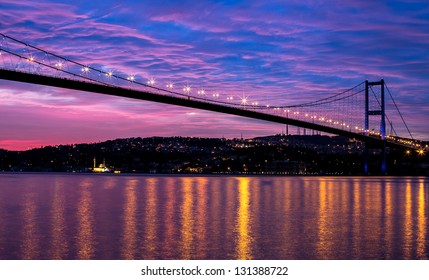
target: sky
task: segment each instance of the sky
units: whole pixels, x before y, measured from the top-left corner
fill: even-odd
[[[171,81],[179,87],[188,83],[193,89],[202,88],[208,91],[248,96],[260,102],[277,100],[282,104],[296,104],[329,96],[367,80],[385,79],[414,137],[423,140],[429,140],[429,26],[429,1],[298,0],[282,1],[253,0],[247,1],[116,1],[110,0],[96,1],[0,0],[0,31],[5,34],[86,64],[99,64],[121,72],[155,79],[160,84]],[[246,138],[280,133],[284,129],[282,125],[211,112],[89,93],[0,80],[0,148],[11,150],[23,150],[49,145],[88,143],[130,137],[171,136]]]

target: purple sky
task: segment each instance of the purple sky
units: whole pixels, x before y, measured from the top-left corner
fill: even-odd
[[[160,83],[172,81],[179,87],[188,82],[192,87],[240,95],[244,92],[252,99],[264,101],[280,100],[282,104],[293,104],[318,99],[351,87],[365,80],[386,80],[414,136],[424,140],[429,138],[429,1],[304,1],[300,0],[284,1],[111,1],[56,1],[0,0],[0,31],[6,34],[83,63],[106,65],[109,69],[153,78]],[[239,137],[242,132],[245,138],[282,132],[282,125],[191,109],[130,100],[89,93],[9,82],[0,80],[0,148],[19,150],[49,145],[102,141],[115,138],[160,136]]]

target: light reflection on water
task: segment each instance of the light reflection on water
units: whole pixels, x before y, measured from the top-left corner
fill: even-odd
[[[131,179],[126,181],[125,190],[125,202],[123,206],[123,217],[124,225],[123,227],[124,231],[121,245],[122,249],[121,258],[126,259],[135,259],[137,251],[137,243],[136,245],[137,237],[137,220],[136,216],[137,206],[136,186],[139,181]]]
[[[417,258],[424,259],[428,257],[428,247],[424,245],[428,243],[427,234],[427,227],[428,221],[426,213],[425,202],[425,196],[428,197],[427,189],[425,190],[424,180],[422,178],[419,182],[418,193],[418,216],[417,221],[418,219],[417,233],[418,231],[417,238]]]
[[[94,187],[91,182],[89,178],[85,178],[80,185],[80,197],[78,202],[77,211],[78,222],[77,226],[78,230],[77,237],[77,246],[78,250],[77,255],[77,259],[92,259],[94,254],[94,239],[97,237],[94,235],[93,224],[94,217],[93,212],[94,203],[92,200],[91,188]]]
[[[238,191],[239,195],[238,202],[239,204],[237,212],[236,230],[237,234],[236,247],[236,258],[244,260],[248,259],[252,259],[251,248],[251,244],[253,243],[253,239],[251,235],[251,224],[250,203],[249,178],[238,178]]]
[[[52,245],[49,252],[50,258],[56,260],[64,258],[66,256],[68,248],[68,242],[69,242],[65,236],[65,213],[64,204],[65,200],[64,193],[61,188],[65,187],[61,184],[61,181],[56,178],[54,184],[52,197],[52,208],[50,209],[51,217],[52,222],[50,227],[52,239]]]
[[[44,174],[0,174],[0,259],[429,259],[428,229],[429,179],[422,177],[393,178],[325,177],[291,177],[135,176]]]
[[[23,202],[23,206],[21,209],[21,214],[23,223],[22,234],[22,239],[21,251],[22,259],[26,260],[36,258],[39,250],[38,240],[37,233],[37,228],[36,213],[37,209],[36,200],[36,193],[30,192],[25,194]]]

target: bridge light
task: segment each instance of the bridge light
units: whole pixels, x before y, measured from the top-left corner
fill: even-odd
[[[422,156],[424,155],[424,150],[420,149],[418,150],[417,151],[420,156]]]
[[[110,77],[114,74],[110,71],[106,73],[106,76]]]
[[[169,83],[165,86],[170,89],[174,88],[173,87],[173,83],[169,82],[171,83]]]
[[[63,66],[63,63],[59,62],[60,63],[56,63],[55,66],[55,67],[60,68],[64,67]]]
[[[87,73],[88,73],[90,69],[88,68],[90,67],[83,67],[82,70],[82,72]]]
[[[191,87],[189,86],[185,86],[183,89],[183,90],[185,93],[189,93],[191,91]]]
[[[247,105],[247,100],[248,102],[247,97],[243,97],[242,99],[241,97],[241,104],[243,105]]]
[[[147,84],[151,86],[155,85],[155,80],[152,78],[150,78],[147,82]]]

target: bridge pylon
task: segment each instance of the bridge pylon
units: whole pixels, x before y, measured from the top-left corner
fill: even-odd
[[[384,176],[387,172],[386,155],[386,133],[385,110],[385,83],[383,79],[379,80],[381,81],[369,82],[367,79],[365,82],[365,132],[368,137],[369,133],[369,122],[370,116],[380,116],[380,136],[382,140],[381,155],[381,172]],[[370,88],[372,92],[372,86],[380,86],[380,100],[377,99],[377,105],[370,104]],[[365,175],[369,175],[368,160],[368,152],[369,146],[367,141],[365,144],[365,154],[364,171]]]

